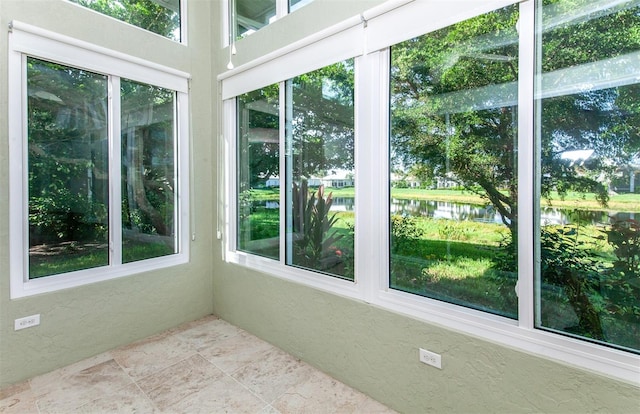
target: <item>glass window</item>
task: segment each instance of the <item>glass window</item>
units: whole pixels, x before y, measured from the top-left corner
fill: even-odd
[[[354,214],[355,183],[354,164],[354,60],[350,59],[297,77],[286,82],[286,147],[291,150],[287,155],[287,264],[323,272],[335,276],[353,280]]]
[[[181,35],[180,30],[181,26],[180,5],[180,0],[70,0],[70,1],[125,22],[177,41],[181,41]]]
[[[28,190],[29,279],[101,266],[109,265],[108,244],[109,166],[108,151],[107,76],[32,58],[27,58]]]
[[[122,221],[123,263],[177,253],[176,225],[176,203],[175,134],[175,92],[162,88],[122,79],[121,84],[121,124],[122,166],[121,186],[122,192]]]
[[[517,211],[517,152],[518,6],[510,6],[395,45],[391,48],[390,243],[390,287],[397,289],[513,318],[517,317],[517,300],[515,289],[517,278],[516,241],[518,228]]]
[[[231,33],[230,35],[231,39],[240,39],[268,25],[283,15],[294,11],[309,3],[314,0],[228,0],[230,9]]]
[[[537,126],[539,161],[538,189],[540,196],[538,246],[540,261],[537,283],[537,326],[544,329],[640,351],[640,223],[636,214],[640,213],[640,191],[635,182],[640,169],[640,85],[638,81],[640,1],[622,1],[609,8],[606,1],[559,1],[541,1],[538,10],[542,27],[536,31],[538,48],[541,52],[537,60],[538,110]]]
[[[238,167],[237,184],[238,188],[237,207],[237,249],[278,260],[280,248],[280,181],[279,166],[280,162],[279,139],[280,124],[279,109],[279,88],[277,84],[237,97],[237,135]]]
[[[115,97],[120,103],[121,160],[111,160],[109,134],[112,118],[107,101],[107,91],[114,78],[76,68],[27,57],[28,193],[29,275],[30,279],[93,268],[116,265],[178,253],[177,225],[176,114],[176,92],[147,84],[120,79],[120,93]],[[121,195],[112,194],[110,188],[112,179],[120,180]],[[113,216],[116,205],[121,207],[121,222],[115,222]],[[121,165],[119,177],[113,177],[113,163]],[[121,240],[113,237],[114,232],[121,232]]]

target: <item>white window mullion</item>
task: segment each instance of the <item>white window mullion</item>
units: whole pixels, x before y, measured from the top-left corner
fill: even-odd
[[[188,30],[187,26],[188,6],[187,1],[179,1],[179,7],[180,29],[179,27],[180,35],[180,43],[186,45],[188,42]]]
[[[384,207],[383,214],[378,217],[378,224],[383,230],[380,242],[382,250],[380,254],[381,266],[381,271],[378,278],[380,284],[378,291],[389,291],[390,259],[390,242],[391,238],[390,231],[390,78],[391,50],[388,48],[377,54],[378,59],[376,63],[377,77],[377,85],[374,81],[374,87],[377,87],[379,92],[377,105],[374,109],[377,116],[373,117],[372,122],[378,140],[375,144],[378,149],[374,162],[379,166],[379,173],[384,176],[378,179],[386,184],[379,189],[378,202]]]
[[[121,133],[121,107],[120,78],[115,76],[109,77],[108,106],[108,118],[110,121],[108,125],[109,159],[109,185],[110,189],[109,200],[109,245],[110,257],[109,266],[120,265],[122,262],[122,224],[121,202],[122,198],[121,181],[122,168],[121,167],[122,154]]]
[[[279,210],[280,216],[280,263],[285,264],[288,257],[292,257],[292,251],[293,245],[291,237],[293,228],[292,219],[292,208],[290,204],[287,200],[291,200],[292,190],[289,180],[291,176],[287,169],[290,164],[289,159],[291,155],[291,141],[286,134],[291,134],[292,104],[292,92],[291,83],[285,82],[280,82],[279,87],[279,164],[279,198],[280,206]]]
[[[540,192],[541,188],[541,157],[538,141],[540,136],[541,120],[541,100],[538,95],[542,89],[542,76],[535,76],[542,73],[541,63],[542,49],[542,42],[538,40],[538,36],[542,36],[542,33],[536,33],[535,28],[542,27],[542,4],[537,1],[531,1],[534,15],[532,19],[534,23],[533,36],[533,41],[535,45],[534,52],[535,63],[531,65],[534,71],[533,78],[534,110],[533,119],[534,125],[532,129],[534,137],[534,177],[533,181],[535,186],[534,191],[534,199],[533,210],[534,214],[533,231],[533,243],[534,267],[533,272],[534,306],[533,310],[534,316],[533,327],[540,326],[541,322],[538,310],[541,308],[540,285],[540,281],[536,274],[539,270],[541,261],[540,250],[540,230],[539,232],[541,208],[540,204],[541,196]]]
[[[188,221],[181,224],[180,217],[184,208],[181,203],[183,186],[180,181],[182,177],[178,172],[182,164],[182,155],[183,148],[186,149],[179,140],[181,136],[180,131],[183,126],[182,118],[179,116],[181,107],[180,93],[174,93],[174,102],[173,115],[174,119],[173,128],[173,145],[174,163],[173,180],[178,190],[174,193],[173,202],[176,207],[173,212],[173,240],[175,248],[174,252],[181,252],[184,246],[181,240],[189,240],[189,236],[187,231],[186,238],[181,237],[182,232],[182,228],[189,225]],[[188,116],[183,119],[189,119]]]
[[[224,112],[225,126],[224,133],[225,143],[224,147],[225,151],[226,166],[225,183],[227,198],[227,202],[225,205],[225,229],[227,245],[226,251],[235,252],[237,248],[237,188],[237,142],[236,138],[237,130],[237,99],[229,99],[224,102]]]
[[[518,282],[516,289],[518,294],[518,318],[520,327],[529,329],[533,329],[534,301],[534,256],[528,252],[534,252],[533,240],[534,228],[534,156],[534,126],[533,122],[534,108],[534,63],[535,55],[531,52],[534,48],[535,39],[534,32],[534,1],[528,1],[520,4],[519,37],[518,103],[518,162]]]
[[[288,0],[276,0],[276,19],[280,19],[288,14],[289,10],[288,4]]]
[[[373,302],[378,291],[388,289],[388,255],[388,144],[388,78],[385,74],[388,70],[388,52],[384,51],[362,56],[355,61],[355,176],[356,181],[355,190],[356,221],[355,228],[355,280],[365,301]],[[379,206],[379,208],[368,208],[368,206]]]

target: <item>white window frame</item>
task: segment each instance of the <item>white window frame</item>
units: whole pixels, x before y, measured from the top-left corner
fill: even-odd
[[[613,377],[640,386],[640,355],[535,328],[534,313],[534,233],[535,195],[534,146],[534,88],[535,6],[534,0],[500,0],[476,2],[470,0],[417,2],[398,0],[388,2],[309,37],[218,76],[222,84],[224,131],[220,162],[225,165],[225,185],[224,248],[225,260],[277,277],[376,305],[389,310],[525,352]],[[236,158],[235,136],[236,132],[235,96],[290,78],[350,57],[355,57],[355,134],[356,206],[388,206],[389,187],[379,185],[389,180],[388,139],[389,47],[393,44],[514,3],[520,3],[518,106],[519,118],[518,125],[519,147],[530,151],[518,151],[519,201],[519,251],[532,253],[518,255],[519,279],[516,287],[519,298],[519,319],[515,320],[389,288],[389,211],[356,207],[355,266],[355,281],[351,282],[285,265],[281,254],[280,261],[268,259],[236,250],[235,232],[236,228],[235,184]],[[284,105],[281,100],[281,124]],[[389,30],[402,26],[403,31]],[[281,239],[286,233],[281,228]],[[285,150],[281,146],[281,159]]]
[[[10,295],[12,299],[64,289],[187,263],[189,259],[189,130],[188,74],[180,71],[97,46],[20,22],[12,21],[9,37],[8,78],[9,88],[10,220]],[[28,187],[26,170],[27,162],[27,83],[26,66],[27,56],[102,74],[108,76],[109,94],[109,229],[110,265],[32,279],[28,276]],[[122,78],[169,89],[176,92],[175,128],[176,138],[174,142],[177,190],[175,214],[177,253],[171,255],[121,264],[120,181],[120,140],[119,85]]]

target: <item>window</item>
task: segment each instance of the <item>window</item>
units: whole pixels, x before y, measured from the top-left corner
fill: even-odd
[[[108,183],[109,179],[107,94],[108,82],[107,76],[27,57],[27,147],[29,263],[28,269],[29,279],[108,265],[109,199]]]
[[[142,83],[121,79],[121,178],[123,261],[125,263],[177,253],[175,213],[177,209],[175,139],[175,118],[176,100],[174,91]]]
[[[538,190],[540,197],[537,231],[537,251],[541,258],[536,281],[536,327],[640,352],[640,223],[638,219],[638,190],[635,185],[640,153],[640,82],[637,73],[640,51],[640,38],[636,35],[640,17],[640,2],[624,2],[614,7],[598,9],[590,2],[580,2],[579,7],[571,6],[568,1],[542,3],[539,8],[541,26],[536,40],[539,51],[536,74],[538,90],[536,134],[539,158]]]
[[[24,296],[185,262],[188,258],[187,227],[186,126],[186,75],[128,61],[100,49],[90,50],[85,43],[82,50],[74,45],[74,40],[51,34],[19,22],[12,22],[10,64],[12,113],[10,119],[12,165],[11,182],[12,251],[11,297]]]
[[[237,200],[237,249],[280,261],[281,239],[285,234],[286,264],[353,281],[354,233],[354,143],[353,60],[347,60],[291,79],[280,85],[276,84],[237,97]],[[281,143],[280,119],[285,119],[285,143]],[[280,218],[285,215],[286,231],[282,232]],[[285,157],[281,157],[280,144],[287,148]],[[281,86],[286,105],[280,106]],[[283,162],[286,168],[280,173]]]
[[[518,226],[517,213],[517,117],[518,37],[516,26],[519,16],[517,4],[391,46],[391,93],[390,172],[391,192],[390,287],[517,319],[518,303],[515,288],[517,280],[517,250],[506,240],[517,239]],[[502,265],[508,260],[513,266]]]
[[[637,383],[640,367],[639,276],[637,185],[640,117],[638,88],[640,1],[559,0],[475,2],[462,0],[443,7],[439,2],[418,2],[372,9],[328,31],[298,42],[296,49],[271,52],[268,59],[221,75],[227,125],[226,139],[234,151],[243,151],[245,141],[258,143],[255,159],[267,160],[276,154],[263,143],[279,134],[279,165],[252,172],[264,181],[264,195],[268,189],[280,215],[269,222],[249,221],[258,229],[273,228],[270,238],[278,236],[279,246],[268,258],[232,242],[245,230],[242,217],[231,228],[226,260],[514,347]],[[351,200],[344,203],[328,233],[337,229],[336,236],[311,265],[312,254],[296,257],[304,232],[298,228],[300,206],[317,206],[328,196],[327,177],[332,173],[332,208],[354,195],[359,212],[350,217]],[[238,106],[261,112],[249,121],[229,109]],[[248,138],[233,134],[235,124],[256,125]],[[238,206],[230,203],[229,215],[240,213],[243,198],[229,186]],[[324,267],[338,250],[343,259],[336,271]],[[227,172],[233,177],[236,166],[229,163]],[[260,96],[260,104],[247,96]]]
[[[238,176],[238,193],[237,204],[238,208],[237,225],[238,230],[237,248],[242,251],[249,252],[278,260],[280,248],[279,236],[280,232],[280,178],[279,174],[280,158],[280,138],[279,89],[277,84],[241,96],[237,98],[238,130],[237,136]]]
[[[353,60],[348,60],[293,78],[285,83],[286,119],[286,148],[291,148],[287,153],[286,207],[287,229],[287,264],[353,280],[354,214],[354,189],[355,179],[353,170],[354,160],[354,75]]]
[[[232,27],[230,35],[231,39],[239,39],[246,36],[275,21],[276,19],[296,10],[314,0],[228,0],[229,4]]]
[[[181,33],[182,19],[181,7],[184,1],[176,0],[68,0],[72,2],[141,28],[176,41],[184,40]]]

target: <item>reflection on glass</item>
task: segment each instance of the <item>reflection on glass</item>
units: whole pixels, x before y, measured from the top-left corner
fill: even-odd
[[[279,211],[279,190],[280,186],[279,165],[279,89],[277,84],[242,95],[237,98],[237,117],[238,133],[237,152],[238,159],[237,230],[237,249],[243,251],[279,260],[279,230],[280,226]]]
[[[640,170],[640,87],[638,75],[640,48],[637,31],[640,26],[640,1],[620,1],[612,8],[607,1],[577,0],[543,1],[538,10],[543,27],[536,29],[538,46],[542,53],[537,62],[538,108],[540,122],[537,128],[540,163],[539,185],[541,212],[539,222],[538,247],[541,265],[538,273],[536,325],[541,328],[634,350],[640,350],[640,215],[640,191],[635,180]],[[550,205],[568,212],[569,220],[550,220],[544,215]]]
[[[231,5],[236,7],[234,12],[235,32],[232,36],[238,39],[246,36],[269,24],[276,16],[276,0],[232,0]]]
[[[354,230],[355,213],[334,205],[334,194],[354,196],[354,63],[351,59],[300,76],[286,82],[286,123],[287,147],[292,150],[287,156],[287,264],[322,272],[337,277],[354,280],[353,264]]]
[[[29,255],[29,278],[34,278],[101,266],[109,264],[107,239],[108,227],[108,159],[107,80],[105,76],[70,67],[27,58],[28,171]]]
[[[122,219],[123,259],[124,263],[177,253],[175,221],[176,198],[175,155],[174,147],[175,125],[174,121],[175,93],[170,90],[126,80],[121,80],[121,131],[122,153]]]
[[[517,298],[514,290],[517,279],[516,241],[518,224],[517,209],[517,124],[518,36],[517,32],[518,6],[514,5],[486,14],[393,46],[391,54],[391,187],[390,284],[392,288],[517,319]]]
[[[69,0],[101,13],[176,41],[181,41],[180,27],[181,23],[180,14],[180,0]]]

